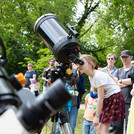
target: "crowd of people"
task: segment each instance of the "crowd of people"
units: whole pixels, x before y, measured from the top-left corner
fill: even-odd
[[[132,126],[134,122],[134,99],[131,98],[134,96],[134,89],[132,86],[134,82],[134,61],[132,61],[133,56],[129,50],[125,50],[121,52],[120,57],[123,67],[119,68],[115,68],[116,55],[111,53],[106,56],[107,66],[103,68],[100,68],[97,66],[95,58],[91,55],[85,54],[80,55],[80,59],[85,63],[82,65],[74,65],[72,70],[77,71],[78,77],[78,82],[72,85],[69,81],[64,81],[66,87],[70,90],[79,92],[77,94],[73,94],[73,99],[68,102],[64,109],[64,110],[68,112],[69,122],[71,129],[73,134],[75,134],[75,130],[78,112],[82,96],[85,92],[84,79],[83,74],[86,74],[88,76],[90,83],[90,93],[87,94],[85,98],[85,110],[83,118],[83,127],[82,134],[108,134],[109,132],[113,132],[113,134],[134,134],[134,130]],[[59,63],[55,59],[51,58],[49,61],[49,66],[43,70],[42,80],[44,80],[43,87],[43,91],[45,91],[47,86],[49,86],[51,82],[51,77],[50,73],[52,69],[57,67]],[[37,80],[37,72],[34,70],[32,70],[32,64],[28,64],[28,69],[25,74],[27,82],[25,86],[31,90],[35,80]],[[60,124],[61,122],[59,118],[56,133],[56,134],[60,134]]]

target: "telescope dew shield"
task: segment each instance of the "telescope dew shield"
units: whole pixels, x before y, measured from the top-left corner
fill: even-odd
[[[38,34],[42,39],[43,41],[50,50],[57,60],[63,63],[69,63],[69,56],[72,52],[74,55],[78,55],[79,49],[79,45],[75,38],[73,37],[70,38],[69,33],[65,28],[59,21],[55,15],[53,14],[46,14],[42,16],[41,16],[36,22],[34,26],[34,32]]]
[[[62,79],[57,79],[53,84],[48,87],[47,88],[46,92],[44,92],[41,94],[31,102],[27,103],[21,107],[17,113],[17,116],[22,125],[30,132],[36,132],[39,130],[41,130],[44,125],[48,120],[51,117],[62,107],[72,98],[72,96],[65,87],[64,83],[60,80]]]

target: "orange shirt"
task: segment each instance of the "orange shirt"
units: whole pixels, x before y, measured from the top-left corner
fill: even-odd
[[[93,114],[97,107],[98,98],[96,99],[92,98],[90,95],[90,93],[86,95],[88,96],[85,97],[85,102],[86,100],[87,104],[85,108],[84,118],[89,121],[93,121],[94,117]]]

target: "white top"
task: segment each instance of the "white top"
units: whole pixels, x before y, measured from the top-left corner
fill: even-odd
[[[121,91],[121,89],[119,87],[111,77],[106,73],[99,70],[96,70],[95,74],[94,74],[93,78],[91,78],[89,77],[90,82],[92,87],[96,89],[101,86],[104,86],[104,98],[108,98],[108,97]]]

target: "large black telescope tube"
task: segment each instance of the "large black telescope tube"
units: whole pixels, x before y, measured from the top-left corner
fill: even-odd
[[[75,38],[69,35],[73,35],[73,29],[70,30],[70,32],[62,25],[54,14],[46,14],[42,16],[36,21],[34,28],[35,33],[36,33],[41,37],[43,41],[50,50],[57,60],[63,63],[69,63],[69,56],[72,52],[75,55],[77,55],[79,51],[79,45]],[[75,35],[75,30],[74,33]]]
[[[36,131],[41,130],[44,125],[48,120],[51,117],[63,106],[69,101],[72,97],[68,91],[65,87],[63,81],[62,83],[61,79],[59,79],[55,81],[51,86],[47,87],[47,91],[41,94],[32,102],[27,103],[27,104],[22,106],[17,113],[17,116],[19,120],[24,127],[24,128],[30,132],[38,132]]]

